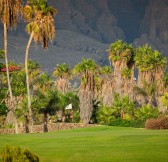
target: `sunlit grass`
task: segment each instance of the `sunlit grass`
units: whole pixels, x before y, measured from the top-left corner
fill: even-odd
[[[14,145],[14,146],[18,145],[22,147],[26,147],[37,154],[40,158],[42,162],[78,162],[142,162],[167,162],[168,160],[167,149],[168,151],[168,130],[154,130],[154,131],[142,129],[128,128],[111,127],[105,126],[95,126],[97,127],[70,130],[41,134],[32,134],[10,135],[0,135],[0,150],[2,150],[2,147],[7,144]]]

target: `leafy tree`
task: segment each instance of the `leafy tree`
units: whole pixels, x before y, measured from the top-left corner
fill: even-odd
[[[55,28],[53,16],[56,15],[57,12],[58,11],[51,6],[48,6],[47,1],[45,0],[29,0],[27,5],[24,7],[23,12],[25,19],[31,22],[26,26],[26,30],[30,35],[30,37],[26,48],[25,63],[26,78],[27,88],[28,104],[29,116],[30,128],[30,132],[34,131],[33,130],[33,123],[32,116],[31,101],[30,96],[29,81],[28,62],[28,61],[29,50],[33,37],[36,44],[40,42],[41,43],[43,48],[47,48],[48,46],[48,41],[50,40],[52,41],[55,37]]]

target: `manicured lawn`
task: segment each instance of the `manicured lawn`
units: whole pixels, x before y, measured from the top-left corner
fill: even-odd
[[[17,145],[28,148],[39,156],[42,162],[168,162],[168,130],[154,130],[154,131],[142,129],[128,128],[111,127],[105,126],[95,126],[97,127],[78,129],[63,131],[41,134],[33,134],[11,135],[0,135],[0,151],[4,145],[9,144],[16,146]]]

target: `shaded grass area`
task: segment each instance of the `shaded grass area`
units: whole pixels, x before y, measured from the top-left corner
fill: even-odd
[[[97,126],[95,127],[70,130],[40,134],[32,134],[10,135],[0,135],[0,150],[2,150],[2,147],[7,144],[14,145],[14,146],[18,145],[22,147],[26,147],[37,154],[42,162],[142,162],[150,162],[148,161],[157,162],[168,162],[168,156],[167,152],[168,148],[168,130],[150,130],[130,128],[125,128],[105,126]]]

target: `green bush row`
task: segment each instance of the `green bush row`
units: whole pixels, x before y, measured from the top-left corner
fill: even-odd
[[[127,120],[119,118],[115,119],[114,119],[107,125],[112,126],[128,127],[143,128],[144,128],[145,122],[146,121],[140,120],[136,119],[138,120]]]

